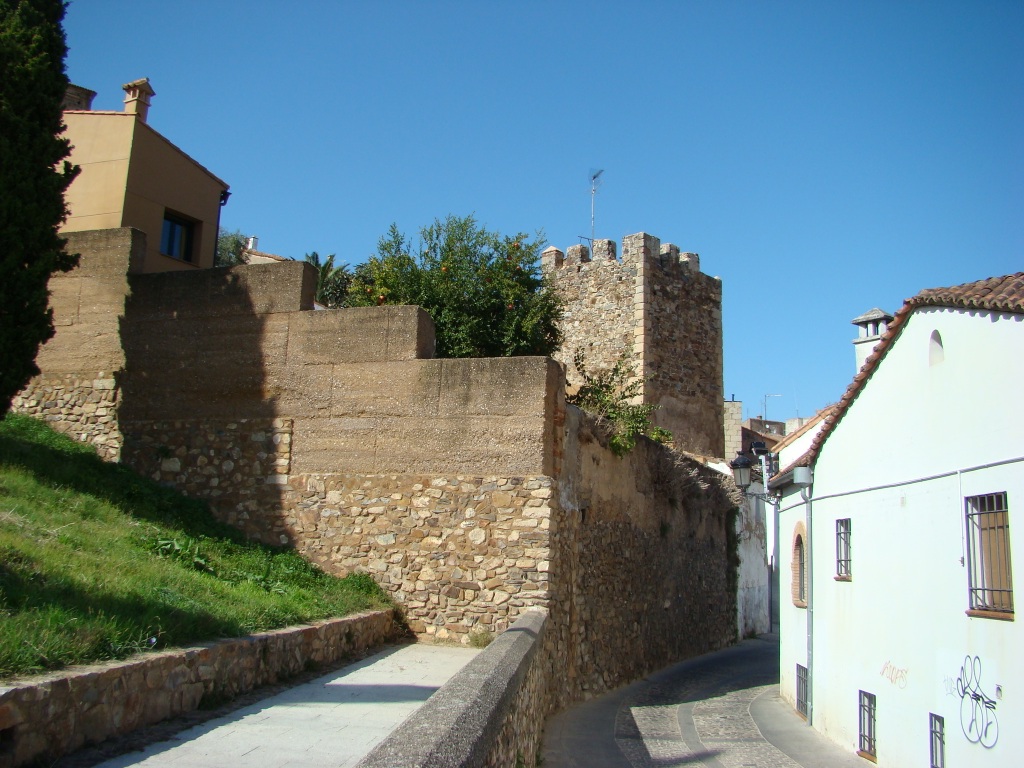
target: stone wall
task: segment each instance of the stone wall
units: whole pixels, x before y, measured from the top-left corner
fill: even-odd
[[[561,326],[565,340],[555,357],[566,364],[570,386],[578,386],[581,379],[572,362],[576,348],[583,348],[589,370],[612,367],[622,353],[626,353],[637,374],[643,376],[642,402],[659,405],[652,420],[673,433],[678,448],[712,457],[723,455],[721,281],[700,273],[699,258],[644,233],[624,237],[621,260],[617,259],[613,241],[595,240],[593,259],[585,245],[571,246],[565,254],[552,246],[542,253],[543,269],[557,292],[564,298],[566,310]]]
[[[59,430],[72,435],[80,441],[92,443],[102,458],[113,461],[119,458],[123,441],[117,417],[118,391],[115,379],[83,379],[74,374],[58,375],[38,376],[12,400],[12,410],[44,420]]]
[[[626,457],[616,457],[606,446],[606,436],[599,420],[570,406],[566,414],[566,440],[551,543],[551,633],[557,648],[559,691],[554,703],[557,708],[637,679],[676,660],[715,650],[736,641],[736,560],[735,511],[741,500],[734,486],[715,470],[644,438]]]
[[[375,612],[163,652],[143,654],[124,661],[80,667],[0,685],[0,768],[11,768],[29,763],[52,764],[57,757],[89,744],[195,710],[205,701],[223,700],[263,685],[276,683],[314,666],[331,664],[395,638],[397,626],[392,610]]]
[[[41,372],[12,402],[12,410],[43,418],[55,428],[94,445],[101,456],[112,461],[119,457],[122,443],[117,414],[121,394],[114,375],[124,367],[125,357],[120,335],[120,326],[129,292],[129,273],[138,267],[145,252],[145,235],[137,230],[126,228],[89,232],[65,233],[68,251],[80,254],[79,267],[70,272],[54,274],[49,283],[56,335],[40,348],[36,361]]]
[[[560,365],[547,358],[434,360],[430,318],[415,306],[311,311],[315,272],[308,264],[284,263],[155,275],[109,276],[121,347],[79,371],[59,334],[42,377],[76,375],[84,383],[113,379],[121,460],[141,473],[209,502],[216,515],[262,541],[293,546],[332,573],[367,570],[393,595],[416,632],[466,642],[471,630],[503,631],[533,606],[550,611],[540,673],[548,698],[536,705],[546,712],[640,677],[677,660],[724,646],[736,636],[736,566],[731,483],[689,458],[646,440],[623,459],[610,452],[601,423],[564,403],[565,379]],[[663,259],[653,237],[628,237],[623,262],[581,263],[576,274],[607,281],[606,296],[616,307],[633,295],[632,311],[645,323],[631,328],[632,339],[663,339],[693,360],[685,370],[715,380],[688,400],[693,405],[720,386],[720,350],[701,362],[700,333],[714,346],[718,284],[669,247]],[[694,418],[674,430],[695,445],[722,444],[722,425]],[[660,376],[664,360],[645,350],[645,364],[668,402],[680,377]],[[674,313],[707,319],[690,330],[657,330]],[[78,335],[110,325],[97,317],[73,329]],[[607,354],[630,337],[608,335]],[[720,390],[707,414],[722,410]],[[624,288],[631,268],[640,282]],[[652,288],[637,300],[637,285]]]
[[[742,401],[731,400],[723,402],[724,410],[724,452],[723,457],[728,462],[732,461],[742,449]]]

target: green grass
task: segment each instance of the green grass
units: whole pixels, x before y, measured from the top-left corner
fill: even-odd
[[[44,423],[26,417],[11,415],[0,421],[0,678],[46,671],[72,664],[124,657],[135,652],[232,636],[392,605],[369,576],[356,573],[342,580],[325,574],[292,551],[271,549],[245,540],[236,530],[215,521],[206,506],[143,478],[120,465],[102,462],[91,448],[50,430]]]

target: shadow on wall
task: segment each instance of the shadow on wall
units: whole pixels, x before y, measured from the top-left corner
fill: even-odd
[[[315,277],[307,264],[224,267],[193,272],[132,275],[129,280],[131,290],[120,325],[126,364],[117,378],[122,397],[118,416],[124,439],[122,461],[146,476],[208,502],[218,518],[271,545],[289,544],[283,519],[267,519],[266,510],[278,510],[291,459],[291,420],[279,418],[277,397],[269,378],[275,355],[283,360],[287,350],[288,312],[311,308]]]

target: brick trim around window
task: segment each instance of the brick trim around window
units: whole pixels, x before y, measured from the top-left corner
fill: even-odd
[[[791,598],[794,605],[801,608],[807,608],[808,580],[808,546],[805,523],[801,520],[796,523],[794,527],[791,544]]]

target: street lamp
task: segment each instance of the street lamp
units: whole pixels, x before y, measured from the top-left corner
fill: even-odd
[[[779,494],[747,492],[747,488],[751,485],[752,468],[753,462],[739,451],[736,458],[730,464],[733,473],[734,481],[737,486],[745,496],[760,499],[765,502],[775,504],[779,501]],[[763,479],[767,485],[767,475]],[[766,475],[766,473],[763,468],[763,474]]]

